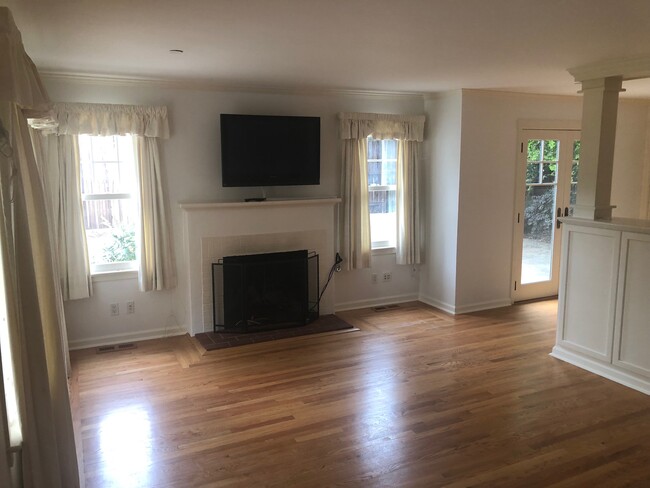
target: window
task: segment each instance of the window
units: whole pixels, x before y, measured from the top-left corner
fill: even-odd
[[[135,158],[132,136],[97,136],[79,135],[79,144],[81,172],[81,188],[84,218],[90,263],[92,272],[100,272],[136,269],[136,226],[138,211],[135,197],[137,190],[135,171]]]
[[[375,140],[368,137],[368,183],[372,249],[395,247],[396,243],[397,226],[396,211],[396,177],[397,155],[397,140]]]

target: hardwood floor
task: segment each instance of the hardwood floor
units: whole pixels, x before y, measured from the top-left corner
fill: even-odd
[[[379,313],[368,309],[338,314],[361,331],[298,338],[215,351],[201,356],[189,336],[141,342],[137,349],[101,354],[89,350],[73,352],[73,411],[81,436],[87,487],[320,487],[324,486],[513,487],[650,486],[650,397],[549,357],[555,334],[556,301],[534,303],[453,317],[417,302]]]

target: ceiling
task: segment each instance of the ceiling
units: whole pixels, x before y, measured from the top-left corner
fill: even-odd
[[[460,88],[488,89],[573,95],[579,89],[566,69],[598,61],[650,55],[650,0],[641,0],[191,0],[0,0],[0,4],[11,8],[27,51],[41,71],[161,79],[230,86],[294,89],[340,89],[428,93]],[[628,96],[650,98],[650,81],[627,82]],[[184,54],[171,55],[169,49],[184,49]]]

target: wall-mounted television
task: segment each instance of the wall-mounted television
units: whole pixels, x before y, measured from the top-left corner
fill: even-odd
[[[320,117],[221,114],[221,146],[222,186],[227,187],[255,187],[301,185],[320,185]]]

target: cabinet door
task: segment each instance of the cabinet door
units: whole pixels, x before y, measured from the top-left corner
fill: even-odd
[[[620,242],[620,232],[604,229],[565,224],[563,240],[558,316],[558,344],[602,361],[611,362],[613,342]]]
[[[650,236],[645,234],[623,233],[621,243],[621,253],[618,290],[617,309],[615,329],[613,363],[620,367],[650,378]]]

